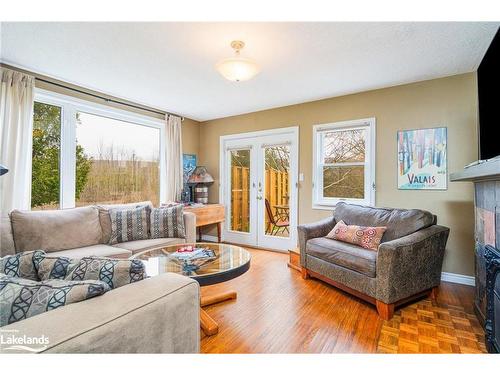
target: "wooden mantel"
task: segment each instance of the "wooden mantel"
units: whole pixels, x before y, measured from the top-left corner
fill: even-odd
[[[450,181],[491,181],[500,180],[500,156],[470,167],[466,168],[462,171],[450,174]]]

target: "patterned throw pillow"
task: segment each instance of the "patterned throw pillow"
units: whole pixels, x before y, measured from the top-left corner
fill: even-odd
[[[78,302],[103,294],[109,290],[109,286],[103,282],[93,280],[76,282],[63,280],[49,280],[40,282],[4,275],[0,275],[0,326],[4,326],[54,309],[59,307]]]
[[[346,225],[341,219],[335,226],[326,237],[336,240],[353,244],[371,250],[377,251],[383,235],[386,230],[386,227],[364,227],[353,225]]]
[[[35,251],[30,251],[7,256],[0,258],[0,274],[4,274],[13,277],[19,277],[37,281],[38,280],[37,270],[37,266],[40,261],[45,253],[39,249]]]
[[[143,262],[136,259],[132,260],[116,259],[97,257],[85,257],[81,259],[71,259],[63,257],[55,257],[45,256],[40,262],[38,268],[38,275],[41,280],[56,279],[61,279],[74,281],[91,280],[98,280],[106,283],[111,289],[142,280],[146,277],[145,267]]]
[[[159,208],[153,208],[151,211],[151,238],[186,238],[185,232],[183,212],[183,204],[179,205],[170,206]]]
[[[111,228],[111,235],[109,244],[113,244],[136,240],[143,240],[149,238],[148,215],[150,208],[146,206],[141,206],[141,207],[122,210],[116,209],[110,210]]]

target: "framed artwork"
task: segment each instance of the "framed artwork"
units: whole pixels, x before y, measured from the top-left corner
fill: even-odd
[[[197,158],[195,154],[183,154],[183,183],[186,184],[190,176],[193,172],[196,167],[197,163]]]
[[[398,131],[397,137],[398,151],[398,189],[407,190],[447,190],[447,127],[434,128]]]

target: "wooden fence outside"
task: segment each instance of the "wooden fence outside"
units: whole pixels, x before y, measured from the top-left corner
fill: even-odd
[[[249,232],[250,188],[249,167],[243,167],[233,166],[231,173],[231,229],[236,231]],[[265,184],[264,188],[265,194],[265,198],[269,201],[273,215],[276,215],[276,205],[280,205],[284,206],[288,205],[289,195],[289,177],[288,172],[284,172],[272,169],[266,169],[265,174]],[[269,220],[266,212],[265,218],[266,228]]]

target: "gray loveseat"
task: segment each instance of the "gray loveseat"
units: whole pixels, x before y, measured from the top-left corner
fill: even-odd
[[[114,289],[101,296],[55,309],[0,328],[2,332],[12,332],[17,336],[38,337],[42,335],[48,336],[49,344],[41,352],[66,353],[199,353],[200,330],[199,315],[199,283],[187,277],[168,273]],[[152,239],[108,245],[110,233],[110,222],[106,210],[112,206],[86,207],[54,211],[13,211],[9,218],[3,218],[0,227],[0,252],[2,256],[41,248],[51,255],[79,258],[86,256],[97,256],[127,258],[134,253],[158,246],[195,241],[196,231],[196,219],[193,213],[183,213],[187,239],[177,238]],[[21,349],[11,350],[0,346],[0,353],[26,352]],[[135,203],[127,206],[134,206],[142,203]]]
[[[341,203],[337,204],[333,216],[312,224],[298,226],[302,272],[304,278],[315,277],[333,285],[377,306],[378,314],[384,319],[390,319],[393,315],[395,307],[418,297],[429,294],[434,295],[436,288],[440,283],[442,265],[449,229],[435,224],[438,218],[427,211],[370,207]],[[373,226],[387,226],[386,230],[377,251],[368,250],[351,244],[330,239],[325,237],[341,219],[348,225]]]

